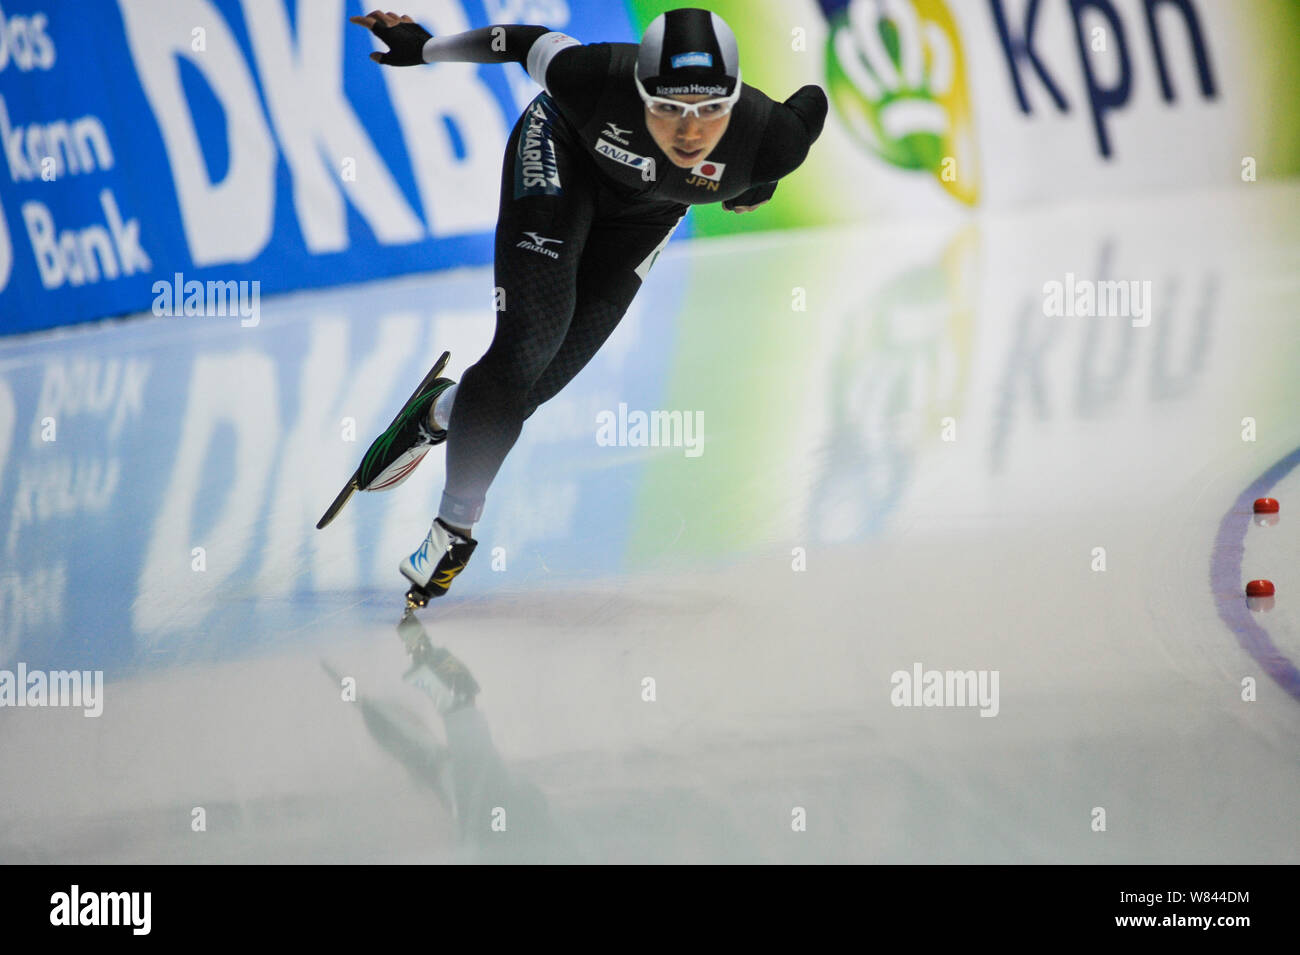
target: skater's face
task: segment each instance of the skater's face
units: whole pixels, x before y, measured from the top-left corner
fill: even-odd
[[[647,108],[645,112],[645,122],[654,141],[676,166],[689,169],[704,160],[715,147],[725,132],[729,123],[730,110],[718,117],[702,118],[695,116],[669,117],[657,116]],[[691,94],[671,98],[687,104],[699,102],[711,97]]]

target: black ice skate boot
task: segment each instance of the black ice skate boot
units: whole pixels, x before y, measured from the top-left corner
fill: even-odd
[[[398,569],[412,584],[406,595],[407,609],[424,607],[431,598],[439,597],[446,593],[454,577],[463,570],[477,545],[477,541],[459,534],[440,519],[435,519],[421,547],[402,561]]]

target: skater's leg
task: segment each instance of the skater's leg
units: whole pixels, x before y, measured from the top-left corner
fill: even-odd
[[[559,391],[591,358],[622,317],[658,253],[686,209],[681,204],[661,203],[627,209],[600,192],[592,162],[580,149],[543,136],[564,191],[540,195],[519,187],[524,178],[515,175],[526,159],[519,147],[521,130],[536,113],[530,107],[512,135],[503,174],[501,208],[496,235],[495,275],[501,302],[493,341],[484,356],[461,377],[447,423],[447,480],[438,516],[422,547],[403,562],[401,572],[412,581],[407,607],[420,606],[431,596],[442,595],[473,552],[472,527],[481,514],[487,490],[533,409]],[[535,145],[537,129],[532,127],[529,143]]]
[[[557,394],[590,360],[619,323],[630,304],[632,296],[619,296],[599,282],[583,283],[580,279],[573,320],[561,346],[529,393],[524,418],[531,416],[538,406]],[[452,385],[439,396],[429,413],[429,427],[447,431],[459,385]]]
[[[481,421],[479,442],[448,444],[447,485],[439,515],[444,522],[469,534],[469,526],[478,518],[488,487],[520,433],[523,422],[542,403],[554,396],[587,364],[623,318],[657,252],[661,249],[683,214],[679,206],[664,206],[645,216],[598,221],[590,226],[571,292],[531,281],[538,274],[534,269],[522,273],[530,281],[513,283],[524,294],[519,313],[504,321],[500,316],[492,348],[461,380],[459,396],[453,405],[448,433],[456,436],[466,421]],[[498,245],[498,281],[506,294],[506,314],[514,311],[519,300],[502,280],[500,241]],[[470,399],[479,403],[473,415],[459,413],[469,388]]]
[[[590,360],[618,325],[639,289],[644,275],[680,220],[674,211],[632,224],[596,222],[589,233],[586,250],[579,267],[574,315],[562,344],[529,393],[525,417],[560,391]],[[430,413],[430,427],[447,430],[459,385],[453,385],[439,396]]]
[[[562,193],[518,196],[514,168],[521,160],[516,145],[519,135],[518,126],[507,154],[495,246],[495,277],[501,301],[493,341],[484,356],[461,377],[447,427],[447,482],[438,516],[447,524],[467,533],[480,514],[486,491],[519,434],[529,407],[529,394],[564,342],[577,304],[579,267],[595,211],[595,176],[588,157],[556,140],[553,144]]]
[[[632,219],[598,220],[592,227],[578,278],[578,299],[573,318],[563,343],[529,393],[527,415],[531,415],[537,407],[559,393],[594,356],[623,318],[655,257],[665,244],[680,220],[681,212],[674,206]]]

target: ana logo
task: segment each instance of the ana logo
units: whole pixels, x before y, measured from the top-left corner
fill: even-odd
[[[692,66],[709,67],[713,65],[712,54],[705,52],[687,52],[672,56],[670,62],[673,69]]]
[[[559,259],[558,251],[545,248],[545,244],[549,242],[558,244],[562,244],[563,240],[542,236],[536,232],[526,231],[522,233],[530,238],[521,240],[517,243],[516,247],[545,255],[554,259]]]
[[[634,168],[640,169],[648,162],[648,158],[618,147],[602,138],[597,140],[595,147],[596,152],[616,162]]]
[[[624,145],[627,145],[626,136],[632,132],[632,130],[619,127],[611,121],[607,121],[602,135],[607,136],[611,139]]]
[[[978,199],[978,170],[971,108],[959,31],[943,0],[820,0],[829,28],[826,50],[827,88],[836,111],[853,136],[866,148],[893,166],[935,175],[943,189],[964,203],[974,205]]]

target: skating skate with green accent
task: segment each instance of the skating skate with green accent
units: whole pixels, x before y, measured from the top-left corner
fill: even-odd
[[[454,384],[452,380],[438,377],[449,362],[450,353],[445,351],[438,360],[384,432],[371,444],[358,468],[316,525],[317,529],[323,529],[331,522],[356,491],[377,491],[395,488],[407,479],[431,447],[446,440],[446,431],[432,429],[428,422],[430,408],[439,395]]]

